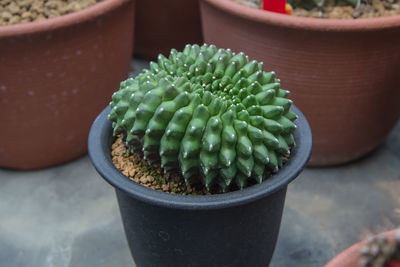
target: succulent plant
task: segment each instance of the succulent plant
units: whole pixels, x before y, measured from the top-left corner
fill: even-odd
[[[396,234],[394,242],[390,242],[387,238],[383,236],[375,237],[371,237],[367,242],[361,249],[361,253],[360,264],[361,267],[395,267],[400,266],[400,230]]]
[[[275,76],[275,72],[264,72],[262,63],[252,61],[243,53],[234,53],[229,49],[218,49],[213,45],[187,45],[181,53],[172,48],[168,58],[162,55],[158,55],[158,62],[150,62],[150,68],[145,70],[134,79],[129,79],[121,83],[120,89],[113,94],[109,119],[113,121],[114,135],[122,134],[127,146],[133,151],[141,150],[145,159],[152,163],[159,161],[164,171],[176,170],[180,171],[186,182],[190,183],[192,178],[200,177],[208,190],[215,183],[225,192],[234,181],[240,189],[246,187],[251,178],[260,183],[282,166],[282,158],[290,153],[290,148],[296,145],[292,134],[296,127],[293,122],[297,117],[290,109],[292,101],[287,98],[289,92],[280,88],[280,81]]]
[[[321,8],[324,6],[327,1],[328,0],[288,0],[287,2],[293,6],[293,7],[297,7],[299,6],[303,7],[307,9],[317,8]],[[341,3],[346,3],[353,6],[358,6],[363,2],[367,2],[370,0],[334,0],[338,3],[343,2]]]

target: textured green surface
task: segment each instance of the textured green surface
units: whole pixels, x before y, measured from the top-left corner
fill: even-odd
[[[287,2],[296,8],[297,7],[302,7],[308,9],[312,9],[318,7],[322,7],[329,1],[325,0],[288,0]],[[362,1],[354,0],[336,0],[335,3],[335,4],[339,6],[342,4],[346,3],[350,5],[357,6],[361,4],[363,2],[367,2],[369,1],[365,1],[361,0]]]
[[[280,84],[274,72],[263,72],[261,63],[250,61],[244,53],[233,54],[230,50],[218,49],[212,45],[187,45],[182,53],[172,49],[169,58],[159,55],[157,63],[151,61],[150,69],[146,69],[134,79],[129,79],[121,83],[120,90],[113,94],[109,119],[113,121],[114,135],[121,134],[129,147],[133,150],[142,150],[145,158],[151,162],[160,161],[165,171],[176,169],[180,170],[187,183],[193,178],[201,176],[207,189],[214,184],[218,184],[224,192],[233,182],[240,188],[245,187],[251,178],[260,183],[282,166],[282,156],[290,154],[290,147],[295,145],[292,133],[296,127],[292,121],[296,119],[296,115],[290,111],[292,101],[287,99],[288,91],[280,89]]]

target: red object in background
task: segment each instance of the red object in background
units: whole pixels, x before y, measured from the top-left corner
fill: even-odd
[[[400,267],[400,263],[395,261],[392,261],[388,263],[387,266],[388,267]]]
[[[263,0],[263,9],[265,10],[279,13],[286,14],[285,5],[286,7],[286,0]]]

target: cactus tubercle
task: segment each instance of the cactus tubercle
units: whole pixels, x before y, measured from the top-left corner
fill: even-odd
[[[134,78],[122,82],[119,91],[113,93],[109,118],[113,123],[114,135],[121,134],[128,147],[133,151],[142,151],[145,159],[151,162],[159,162],[165,171],[176,170],[180,171],[186,182],[190,183],[193,178],[200,177],[207,189],[216,184],[225,192],[233,182],[240,188],[246,187],[250,179],[260,183],[282,166],[282,158],[288,155],[295,142],[292,133],[297,128],[293,122],[297,117],[290,109],[292,101],[287,98],[289,92],[280,88],[280,82],[275,76],[275,72],[263,72],[262,63],[252,61],[243,53],[234,53],[228,49],[218,49],[212,45],[187,45],[181,53],[172,48],[169,58],[159,54],[158,62],[151,62],[150,67]]]

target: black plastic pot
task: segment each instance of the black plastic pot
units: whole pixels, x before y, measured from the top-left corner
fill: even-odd
[[[292,110],[300,117],[295,122],[298,127],[294,135],[297,145],[292,151],[290,159],[279,172],[260,184],[254,185],[243,190],[223,194],[206,196],[184,196],[165,193],[144,187],[128,179],[115,168],[111,160],[110,150],[113,140],[111,124],[107,119],[109,108],[105,109],[98,117],[93,124],[89,136],[89,155],[96,169],[105,180],[116,188],[116,192],[126,235],[134,261],[139,267],[158,266],[175,267],[186,266],[241,266],[268,266],[274,250],[279,231],[287,186],[301,172],[309,158],[312,146],[312,139],[310,127],[304,115],[294,106]]]

